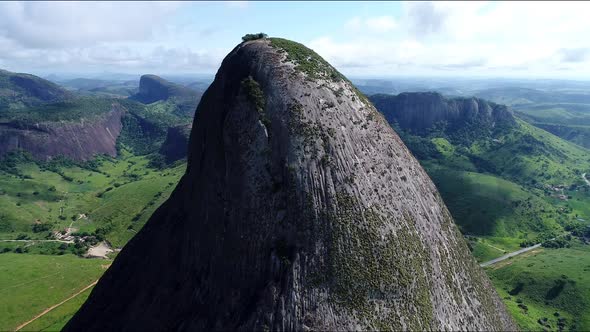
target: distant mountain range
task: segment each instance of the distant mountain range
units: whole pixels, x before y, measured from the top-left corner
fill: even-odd
[[[155,102],[172,98],[188,99],[189,98],[197,99],[198,104],[198,95],[195,91],[178,84],[169,81],[155,75],[141,75],[138,93],[130,97],[130,99],[139,101],[145,104],[149,104]]]
[[[117,267],[118,273],[150,256],[161,259],[156,269],[110,293],[117,298],[130,298],[129,288],[141,292],[155,284],[162,297],[181,298],[185,292],[177,280],[199,280],[207,271],[174,271],[175,262],[160,258],[161,250],[153,249],[150,243],[169,240],[169,249],[187,261],[208,261],[211,256],[198,256],[185,248],[210,244],[225,261],[207,288],[215,300],[234,296],[226,292],[225,275],[233,275],[242,260],[224,254],[237,245],[248,250],[251,245],[240,236],[258,237],[255,263],[273,271],[273,278],[261,277],[270,290],[281,289],[282,294],[308,295],[293,285],[287,270],[308,271],[313,260],[329,262],[325,279],[305,275],[305,286],[333,292],[332,297],[352,303],[358,312],[377,296],[384,300],[395,294],[374,285],[371,276],[382,270],[357,271],[349,266],[367,262],[378,264],[388,250],[376,236],[372,207],[383,207],[396,218],[396,232],[420,225],[410,242],[400,238],[395,249],[411,257],[414,243],[431,243],[429,227],[436,226],[440,216],[449,221],[448,214],[431,215],[431,211],[448,207],[478,261],[484,261],[527,245],[547,241],[590,219],[590,191],[581,174],[590,173],[590,133],[590,96],[574,85],[561,89],[556,81],[528,87],[491,86],[481,83],[412,82],[394,83],[383,80],[365,80],[359,85],[380,114],[344,77],[310,50],[287,40],[245,42],[220,70],[225,80],[217,79],[209,92],[203,96],[210,82],[161,78],[155,75],[143,75],[139,81],[75,78],[54,83],[32,75],[0,71],[0,171],[12,180],[2,183],[3,209],[11,211],[10,220],[0,214],[2,227],[28,231],[33,219],[16,202],[35,212],[39,185],[47,178],[43,171],[35,172],[27,192],[32,203],[25,203],[15,181],[28,181],[22,170],[44,167],[58,171],[64,156],[74,161],[66,173],[57,173],[69,182],[77,164],[96,177],[108,174],[91,164],[99,154],[129,158],[101,158],[113,162],[107,189],[91,183],[101,191],[79,199],[120,206],[128,195],[137,193],[143,204],[138,211],[131,209],[112,222],[109,214],[95,216],[96,230],[116,239],[121,232],[124,245],[140,217],[145,221],[165,185],[170,191],[175,183],[163,179],[174,164],[177,172],[183,172],[189,144],[193,145],[188,172],[170,201],[154,214],[143,236],[144,244],[134,244],[135,254],[121,254],[126,265]],[[334,256],[317,256],[305,240],[313,236],[317,229],[333,241],[320,242],[320,248],[338,248]],[[224,240],[214,241],[217,225],[238,225],[242,232],[224,231]],[[428,178],[396,137],[382,123],[385,118],[426,171]],[[276,218],[265,212],[278,210],[283,223],[270,230],[260,225]],[[192,320],[207,323],[225,315],[215,310]],[[350,216],[367,223],[360,228],[334,223],[337,217],[347,223]],[[426,315],[430,309],[407,291],[405,295]],[[134,187],[122,185],[121,179],[137,178],[147,176]],[[448,258],[453,266],[465,266],[466,256]],[[171,317],[176,313],[161,311],[154,301],[151,311]],[[452,231],[443,238],[462,242],[461,236]],[[143,197],[140,185],[150,185],[150,198]],[[354,238],[353,232],[367,235],[372,246],[365,248],[366,238]],[[33,167],[29,157],[19,159],[19,153],[29,154],[40,163]],[[75,178],[80,188],[91,185],[88,179]],[[274,74],[283,70],[290,75],[267,77],[260,72]],[[397,266],[402,283],[409,270]],[[330,315],[317,314],[315,322],[326,322]],[[214,215],[224,222],[201,223]],[[243,208],[255,200],[261,203],[253,210]],[[143,315],[144,305],[130,311],[134,315]],[[117,309],[114,322],[121,322],[124,312]],[[418,320],[412,321],[415,327],[433,326]],[[202,96],[201,104],[193,130],[193,117]],[[466,273],[484,281],[471,267]],[[353,316],[341,314],[344,322],[355,321]],[[53,205],[52,220],[62,216]],[[258,51],[271,56],[272,61],[260,58]],[[276,308],[275,301],[257,308]],[[208,206],[223,208],[223,216]],[[397,198],[381,204],[387,195]],[[300,222],[321,221],[303,227]],[[210,302],[197,304],[204,311]],[[405,93],[404,88],[424,91]],[[445,205],[435,196],[438,189]],[[273,239],[267,244],[261,233]],[[85,316],[95,319],[97,310]],[[216,289],[217,278],[225,283]],[[160,266],[172,267],[165,274]],[[314,211],[314,220],[305,211]],[[178,324],[175,318],[166,327]],[[250,233],[252,224],[260,227]],[[347,256],[337,254],[345,248]],[[191,290],[203,286],[190,284]]]
[[[369,95],[380,94],[398,94],[406,91],[423,92],[435,91],[448,97],[464,97],[468,98],[473,96],[500,104],[509,106],[524,120],[583,147],[590,148],[590,83],[586,81],[550,80],[482,79],[439,79],[400,78],[396,79],[358,79],[354,81],[362,92]]]
[[[164,155],[171,149],[160,149],[168,134],[169,127],[190,125],[195,108],[200,96],[198,92],[152,75],[143,75],[138,92],[125,100],[121,94],[121,84],[91,79],[73,79],[64,84],[70,87],[69,91],[54,83],[30,74],[22,74],[0,71],[0,156],[12,151],[21,150],[28,152],[38,159],[48,160],[61,155],[76,160],[88,160],[99,154],[115,156],[119,145],[123,144],[137,153],[144,154],[161,152],[168,161],[176,160],[186,155],[187,140],[179,140],[178,135],[171,135],[177,144],[171,156]],[[129,95],[133,89],[131,83],[123,83]]]

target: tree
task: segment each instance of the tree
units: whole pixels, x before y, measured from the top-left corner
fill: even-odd
[[[264,33],[260,32],[262,33],[252,34],[247,34],[242,37],[242,41],[244,42],[254,40],[260,39],[264,39],[268,38],[268,35]]]
[[[50,223],[36,223],[32,225],[32,232],[37,233],[38,233],[51,230],[52,226]]]

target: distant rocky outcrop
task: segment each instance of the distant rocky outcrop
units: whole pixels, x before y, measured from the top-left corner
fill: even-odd
[[[166,138],[159,152],[164,156],[166,163],[171,163],[186,157],[191,128],[191,124],[185,124],[187,125],[182,125],[170,127],[167,132]]]
[[[202,95],[202,92],[196,91],[179,84],[174,83],[155,75],[143,75],[140,79],[139,92],[136,94],[128,98],[145,104],[149,104],[162,101],[170,101],[174,103],[178,111],[176,113],[181,116],[192,116],[197,106]]]
[[[479,127],[492,128],[496,126],[512,126],[517,124],[512,112],[506,106],[497,104],[477,98],[446,98],[435,92],[415,92],[413,93],[401,93],[397,95],[389,95],[379,94],[370,96],[371,101],[390,123],[397,123],[401,129],[408,130],[420,134],[431,129],[437,124],[444,123],[445,129],[452,130],[463,128],[468,125],[475,125]]]
[[[147,104],[163,100],[167,100],[170,98],[186,99],[195,100],[198,104],[199,93],[191,89],[164,79],[158,76],[149,74],[147,75],[142,75],[140,79],[139,88],[139,92],[136,94],[130,97],[130,99],[138,101]]]
[[[49,160],[56,156],[62,156],[81,161],[89,160],[98,154],[117,155],[116,142],[122,128],[121,118],[124,114],[124,109],[117,104],[113,104],[111,110],[101,115],[91,119],[81,119],[73,121],[51,121],[34,123],[12,122],[0,123],[0,157],[8,152],[15,150],[24,150],[28,152],[34,157],[41,160]]]
[[[317,54],[302,45],[282,39],[272,38],[241,43],[227,56],[198,107],[190,139],[187,172],[170,197],[120,253],[93,290],[87,301],[66,326],[64,331],[151,330],[237,330],[254,331],[277,330],[516,330],[515,326],[484,272],[477,265],[432,182],[380,113],[347,80]]]
[[[21,73],[15,73],[3,70],[0,70],[0,112],[3,108],[12,107],[24,107],[40,105],[41,103],[62,101],[72,97],[71,93],[62,88],[54,83],[33,75]]]

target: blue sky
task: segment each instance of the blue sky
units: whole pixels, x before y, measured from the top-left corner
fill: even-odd
[[[590,39],[585,37],[590,33],[590,22],[587,18],[590,3],[537,2],[271,2],[235,2],[0,2],[0,68],[40,74],[59,73],[93,73],[104,72],[175,74],[214,73],[225,55],[235,46],[246,33],[261,32],[302,42],[316,51],[346,75],[360,77],[421,76],[450,76],[537,77],[590,79]]]

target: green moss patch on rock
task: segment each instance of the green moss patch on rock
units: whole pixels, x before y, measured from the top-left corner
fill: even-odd
[[[387,328],[420,330],[429,329],[432,319],[431,303],[428,280],[430,264],[422,264],[430,259],[417,234],[412,222],[404,223],[407,227],[391,231],[386,229],[388,221],[379,211],[378,207],[365,208],[354,198],[348,194],[341,192],[336,195],[337,209],[328,215],[332,230],[330,275],[334,301],[343,307],[357,313],[367,324],[366,328]],[[380,304],[390,308],[397,307],[399,312],[385,312],[378,314],[374,307]],[[410,321],[402,322],[403,317],[413,317]]]
[[[314,51],[299,43],[280,38],[270,38],[271,44],[272,47],[280,49],[286,52],[287,60],[291,61],[295,64],[297,69],[306,74],[309,78],[316,79],[320,78],[329,79],[337,82],[343,80],[343,75],[341,74],[320,56]]]
[[[241,81],[241,86],[245,93],[249,101],[253,104],[260,116],[260,121],[264,124],[266,128],[270,128],[270,121],[267,116],[265,110],[265,101],[264,94],[258,82],[254,80],[252,76],[249,76]]]

